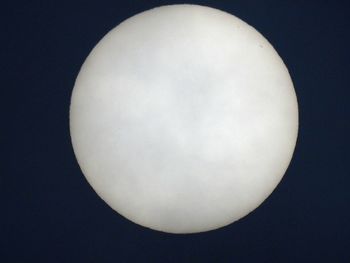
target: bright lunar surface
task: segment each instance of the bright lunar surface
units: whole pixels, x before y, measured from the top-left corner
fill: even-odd
[[[174,233],[191,233],[212,230],[229,224],[245,216],[261,204],[271,193],[283,177],[292,157],[298,133],[298,106],[295,92],[288,70],[277,53],[265,38],[252,27],[233,15],[212,8],[193,5],[174,5],[160,7],[141,13],[126,20],[108,33],[96,46],[85,61],[77,78],[73,91],[70,110],[70,131],[75,154],[85,177],[96,192],[106,203],[121,215],[138,224],[156,230]]]

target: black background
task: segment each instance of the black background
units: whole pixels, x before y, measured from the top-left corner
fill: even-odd
[[[2,100],[1,139],[2,152],[0,186],[1,201],[0,236],[0,262],[230,262],[350,262],[350,225],[349,118],[349,71],[350,67],[349,44],[349,5],[342,1],[187,1],[221,9],[239,17],[253,26],[271,42],[284,60],[290,71],[298,97],[300,110],[300,131],[294,158],[282,182],[266,202],[244,219],[221,229],[205,233],[188,235],[174,235],[153,231],[134,224],[118,215],[99,198],[85,180],[74,157],[70,140],[68,116],[71,91],[81,65],[93,47],[106,33],[126,18],[155,6],[183,2],[175,1],[101,1],[10,1],[1,3],[1,96]]]

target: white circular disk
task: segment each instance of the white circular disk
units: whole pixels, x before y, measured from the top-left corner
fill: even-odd
[[[157,230],[174,233],[191,233],[212,230],[234,222],[258,207],[271,193],[283,176],[290,162],[296,142],[298,127],[298,108],[295,92],[288,71],[280,57],[266,39],[253,28],[241,20],[227,13],[207,7],[192,5],[173,5],[156,8],[131,17],[109,32],[95,47],[84,63],[76,81],[72,96],[70,112],[70,125],[73,147],[80,166],[88,181],[100,197],[117,212],[135,223]]]

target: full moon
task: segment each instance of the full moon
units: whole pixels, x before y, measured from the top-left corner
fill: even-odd
[[[174,233],[196,233],[220,228],[244,217],[260,205],[273,191],[284,175],[293,155],[298,131],[298,104],[292,81],[287,69],[279,55],[267,40],[252,27],[235,16],[213,8],[195,5],[172,5],[155,8],[138,14],[124,21],[108,33],[93,49],[82,66],[72,93],[70,111],[70,129],[73,148],[80,167],[88,182],[99,196],[116,212],[135,223],[159,231]]]

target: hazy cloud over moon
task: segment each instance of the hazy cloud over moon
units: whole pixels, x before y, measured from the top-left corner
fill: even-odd
[[[77,78],[72,97],[70,112],[70,124],[73,147],[80,166],[88,181],[100,197],[120,214],[138,224],[161,231],[176,233],[190,233],[211,230],[230,224],[251,212],[268,197],[284,175],[292,156],[298,132],[298,106],[292,82],[287,69],[278,54],[265,38],[252,27],[233,15],[207,7],[192,5],[173,5],[153,9],[129,18],[111,31],[99,42],[85,61]]]

